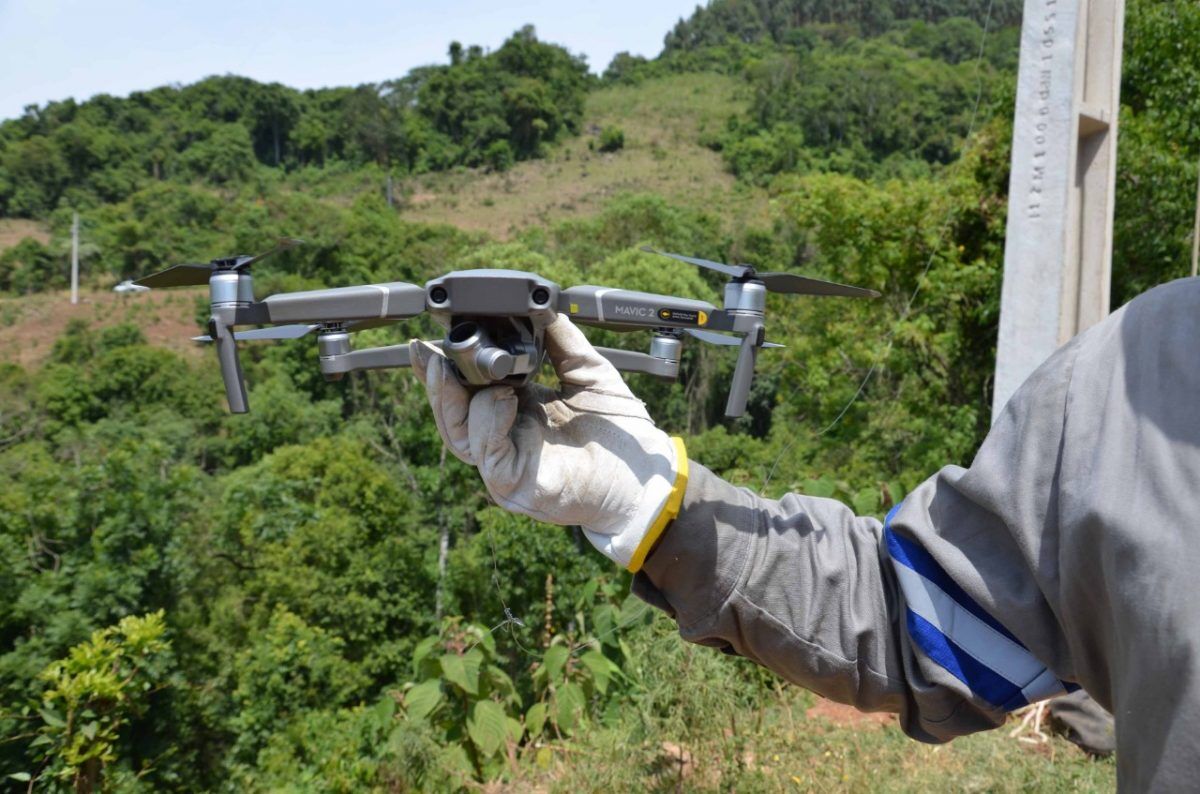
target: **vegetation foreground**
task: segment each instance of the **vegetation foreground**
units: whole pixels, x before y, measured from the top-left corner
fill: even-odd
[[[628,595],[628,581],[572,530],[538,525],[489,505],[474,472],[443,452],[420,388],[407,372],[376,372],[331,384],[320,379],[311,341],[244,346],[252,414],[229,416],[212,355],[185,342],[207,311],[205,290],[114,296],[110,284],[179,262],[265,248],[279,234],[308,241],[255,271],[259,293],[390,280],[422,281],[453,269],[487,266],[533,270],[564,284],[605,283],[719,301],[720,281],[640,252],[641,245],[784,268],[881,290],[875,303],[771,298],[769,337],[787,346],[763,354],[747,417],[722,418],[729,351],[688,345],[677,385],[630,378],[661,426],[686,437],[690,454],[730,480],[775,497],[790,490],[835,497],[877,516],[944,463],[968,463],[988,424],[1003,239],[1018,3],[996,3],[981,61],[982,5],[975,2],[861,4],[718,0],[672,30],[658,59],[619,55],[599,79],[567,52],[522,29],[494,53],[452,44],[447,62],[380,85],[302,92],[231,77],[78,103],[52,103],[0,124],[0,663],[0,774],[17,790],[111,791],[614,790],[1094,791],[1114,787],[1114,762],[1090,759],[1063,739],[999,730],[934,747],[907,740],[890,716],[860,716],[789,686],[747,662],[682,643],[669,620]],[[1194,96],[1199,70],[1197,6],[1129,2],[1114,282],[1116,301],[1186,272],[1200,127]],[[84,304],[64,305],[64,247],[73,211],[83,227]],[[395,343],[434,329],[416,322],[360,333],[359,346]],[[593,333],[596,343],[644,348],[646,338]]]

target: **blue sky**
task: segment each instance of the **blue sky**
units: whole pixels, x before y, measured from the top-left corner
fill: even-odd
[[[416,65],[444,62],[450,40],[495,48],[513,31],[525,23],[534,24],[541,39],[565,45],[572,52],[585,54],[593,71],[601,71],[621,49],[653,57],[660,51],[663,36],[679,18],[690,14],[698,0],[517,0],[511,3],[482,0],[289,0],[207,0],[203,2],[162,0],[0,0],[0,119],[20,115],[25,105],[70,97],[84,99],[101,92],[119,95],[168,83],[190,82],[208,75],[234,73],[302,88],[372,82],[400,76]]]

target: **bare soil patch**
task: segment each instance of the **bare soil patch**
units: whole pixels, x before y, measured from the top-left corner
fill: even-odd
[[[44,224],[35,221],[23,219],[0,219],[0,252],[14,246],[26,238],[32,238],[43,244],[47,244],[51,238],[48,227]]]
[[[876,729],[895,724],[895,715],[888,713],[874,713],[862,712],[851,706],[840,704],[830,700],[820,699],[815,705],[806,710],[805,714],[808,719],[816,719],[823,720],[842,727],[867,727]]]
[[[139,325],[150,344],[167,348],[188,355],[203,355],[203,348],[189,339],[201,332],[194,320],[196,298],[207,299],[207,289],[196,289],[121,294],[108,291],[81,291],[79,304],[71,305],[67,291],[0,299],[0,361],[17,363],[26,368],[40,367],[50,354],[54,343],[72,319],[83,319],[96,329],[129,322]]]

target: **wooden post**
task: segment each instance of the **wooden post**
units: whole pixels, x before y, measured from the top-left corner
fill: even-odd
[[[1116,151],[1124,9],[1124,0],[1025,0],[1011,168],[1003,286],[992,411],[994,419],[1024,380],[1059,346],[1109,313]]]

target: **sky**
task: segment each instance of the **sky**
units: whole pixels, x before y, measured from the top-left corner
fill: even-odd
[[[453,40],[494,49],[523,24],[534,24],[540,39],[560,44],[574,53],[586,55],[592,71],[602,71],[616,53],[625,50],[650,57],[659,54],[664,34],[682,17],[692,13],[698,0],[374,0],[156,0],[0,0],[0,119],[19,116],[26,105],[71,97],[82,100],[101,92],[118,95],[171,83],[188,83],[212,74],[236,74],[303,88],[376,82],[402,76],[415,66],[446,62],[447,45]]]

